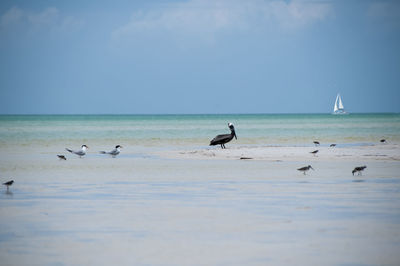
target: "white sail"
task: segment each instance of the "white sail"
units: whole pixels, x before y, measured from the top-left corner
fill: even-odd
[[[340,94],[339,95],[338,93],[335,101],[333,114],[347,114],[347,113],[344,109],[343,102],[342,102]]]
[[[340,109],[344,109],[344,107],[340,96],[339,94],[339,99],[338,108]]]
[[[334,112],[337,112],[338,110],[338,103],[339,93],[336,98],[336,100],[334,106]]]

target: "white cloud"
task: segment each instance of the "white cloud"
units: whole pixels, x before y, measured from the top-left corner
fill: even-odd
[[[147,32],[153,30],[163,30],[169,32],[213,35],[221,31],[228,30],[247,30],[261,28],[268,26],[275,27],[279,27],[283,29],[297,29],[325,19],[332,14],[333,10],[330,2],[322,1],[294,1],[288,2],[281,0],[249,0],[245,1],[241,0],[189,0],[191,1],[174,4],[160,6],[151,10],[139,11],[134,13],[128,23],[115,30],[113,34],[116,38],[141,32]]]
[[[18,25],[22,25],[24,29],[30,32],[34,32],[44,30],[56,31],[65,30],[76,30],[85,23],[81,20],[71,16],[65,16],[61,15],[58,9],[54,7],[49,7],[37,12],[29,10],[24,10],[17,7],[13,7],[0,16],[0,25],[2,30],[13,29],[13,26]]]
[[[0,26],[3,28],[7,27],[9,25],[19,22],[23,16],[23,11],[17,7],[13,7],[6,12],[6,13],[1,16],[0,21]]]

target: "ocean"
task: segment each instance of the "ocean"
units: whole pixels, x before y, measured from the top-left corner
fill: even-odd
[[[74,145],[79,147],[83,144],[92,145],[121,145],[146,147],[207,146],[212,138],[218,134],[229,133],[228,122],[234,123],[238,140],[231,141],[233,145],[310,145],[314,139],[324,144],[336,143],[351,144],[374,143],[383,138],[396,143],[400,143],[400,114],[384,114],[356,114],[342,115],[320,114],[241,114],[219,115],[4,115],[0,116],[0,147],[17,146],[31,146]]]

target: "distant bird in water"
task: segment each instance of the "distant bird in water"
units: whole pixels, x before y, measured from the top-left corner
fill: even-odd
[[[381,139],[380,142],[382,143],[386,143],[386,140],[385,139]]]
[[[120,149],[123,147],[119,145],[117,145],[114,149],[109,152],[101,151],[99,152],[102,154],[108,154],[112,156],[114,159],[119,153],[120,155]]]
[[[305,173],[311,169],[314,170],[311,165],[309,165],[301,168],[299,168],[296,170],[303,172],[304,175],[307,174]]]
[[[315,145],[316,146],[320,145],[320,142],[317,141],[313,141],[313,142]]]
[[[14,180],[9,180],[11,181],[8,181],[2,184],[5,185],[7,188],[7,192],[9,190],[9,186],[11,186],[14,182]]]
[[[319,151],[320,150],[315,150],[309,153],[313,154],[315,156]]]
[[[335,147],[337,145],[335,144],[330,144],[330,147]]]
[[[352,172],[353,176],[354,176],[355,173],[358,172],[358,175],[362,175],[362,171],[366,168],[368,167],[366,166],[361,166],[359,167],[355,167]]]
[[[67,160],[65,156],[63,155],[57,155],[57,157],[61,160]]]
[[[86,151],[89,147],[87,145],[83,145],[82,144],[81,149],[82,150],[76,151],[66,148],[66,149],[68,152],[78,155],[81,159],[86,153]]]
[[[210,141],[210,146],[219,145],[221,145],[221,148],[224,149],[226,148],[224,144],[228,143],[229,142],[235,137],[236,140],[237,138],[235,132],[234,126],[232,123],[228,123],[228,127],[230,128],[231,132],[230,134],[217,135],[215,138]]]

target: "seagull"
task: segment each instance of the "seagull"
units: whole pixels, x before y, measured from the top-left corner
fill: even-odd
[[[61,160],[67,160],[65,156],[63,155],[57,155],[57,157]]]
[[[11,181],[8,181],[2,184],[5,185],[7,188],[7,192],[9,190],[9,186],[11,186],[14,182],[14,180],[9,180]]]
[[[304,175],[307,174],[305,173],[311,169],[314,170],[311,166],[312,165],[309,165],[301,168],[299,168],[296,170],[303,172]]]
[[[231,132],[230,134],[226,134],[218,135],[210,141],[210,146],[219,145],[221,145],[221,148],[224,149],[226,148],[224,144],[228,143],[229,142],[235,137],[236,140],[237,138],[235,132],[234,126],[232,123],[228,123],[228,127],[230,128]]]
[[[82,145],[81,148],[81,150],[77,151],[71,150],[67,148],[66,149],[68,152],[73,153],[79,156],[80,158],[86,154],[86,149],[90,148],[89,147],[85,145]]]
[[[330,147],[335,147],[337,145],[335,144],[331,144]]]
[[[315,145],[316,146],[320,145],[320,142],[317,141],[313,141],[313,142]]]
[[[114,158],[120,153],[120,149],[123,147],[119,145],[117,145],[114,149],[109,152],[101,151],[99,152],[102,154],[109,154]]]
[[[352,172],[353,176],[354,176],[355,173],[358,172],[358,175],[362,175],[362,171],[366,168],[368,167],[366,166],[361,166],[359,167],[355,167]]]
[[[315,156],[319,151],[320,150],[315,150],[311,152],[309,153],[311,153]]]

